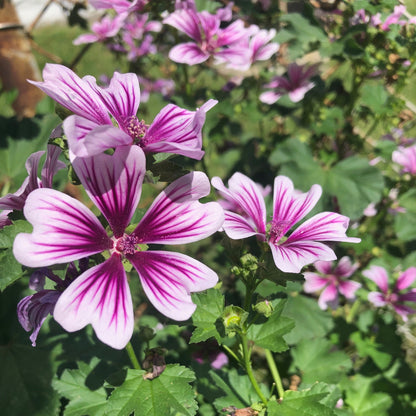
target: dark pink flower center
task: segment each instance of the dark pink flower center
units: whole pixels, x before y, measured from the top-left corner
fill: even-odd
[[[282,221],[272,220],[270,224],[269,239],[270,243],[274,244],[278,242],[279,242],[286,232],[291,224],[287,221],[281,220]]]
[[[127,117],[124,123],[124,127],[127,133],[131,136],[133,140],[136,144],[140,142],[143,138],[145,135],[147,131],[147,127],[143,120],[139,121],[137,117],[135,116],[129,116],[131,117]]]
[[[385,298],[386,302],[390,304],[396,304],[399,298],[398,294],[394,293],[389,293],[391,294],[387,294]]]
[[[125,234],[123,236],[115,240],[113,246],[114,250],[124,255],[130,254],[134,254],[137,251],[136,246],[139,242],[137,237],[133,235],[129,235]]]

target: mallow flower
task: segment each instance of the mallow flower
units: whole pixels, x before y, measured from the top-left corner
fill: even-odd
[[[392,154],[392,158],[393,162],[402,165],[402,173],[408,173],[411,175],[416,175],[416,145],[407,147],[399,146]]]
[[[79,77],[70,69],[58,64],[47,64],[43,71],[44,82],[30,81],[61,105],[75,114],[65,118],[63,126],[71,154],[77,157],[88,157],[101,153],[110,148],[128,145],[138,145],[147,153],[165,152],[178,154],[197,159],[201,159],[203,155],[201,130],[205,121],[205,113],[218,102],[212,98],[195,111],[190,111],[171,104],[166,105],[156,116],[152,123],[148,125],[136,116],[140,101],[140,89],[137,75],[132,73],[122,74],[115,72],[107,88],[102,88],[97,85],[95,78],[91,76]],[[117,123],[115,127],[113,121]]]
[[[389,306],[407,322],[407,315],[416,313],[416,309],[412,308],[406,304],[409,302],[416,302],[416,289],[409,289],[416,279],[416,267],[410,267],[399,275],[395,283],[392,288],[389,284],[388,274],[385,268],[373,264],[369,269],[363,271],[363,275],[374,282],[381,291],[373,291],[368,294],[368,299],[374,306],[379,307]]]
[[[230,178],[227,189],[219,177],[214,177],[211,184],[218,190],[223,198],[240,208],[235,212],[226,210],[223,228],[226,234],[232,239],[241,239],[256,235],[259,240],[267,243],[272,253],[275,264],[281,270],[285,272],[299,273],[303,266],[318,261],[329,261],[337,259],[334,251],[322,241],[337,241],[358,243],[360,239],[347,237],[345,233],[349,223],[349,218],[334,212],[324,212],[317,214],[304,222],[288,235],[289,231],[313,209],[320,197],[322,192],[320,185],[313,185],[307,193],[299,193],[295,191],[292,181],[286,176],[276,176],[274,183],[274,195],[272,219],[268,223],[264,198],[258,185],[248,177],[240,173],[236,173]]]
[[[354,299],[355,293],[361,286],[361,284],[347,279],[358,269],[358,264],[352,264],[350,257],[344,256],[337,263],[325,261],[318,261],[313,264],[317,272],[304,272],[303,274],[305,279],[304,290],[307,294],[321,291],[318,302],[320,308],[324,310],[329,306],[333,309],[338,308],[339,294],[343,295],[348,299]]]
[[[183,244],[200,240],[212,234],[220,228],[224,219],[223,209],[215,201],[202,204],[197,200],[210,193],[210,182],[203,172],[193,172],[180,178],[172,183],[157,197],[139,223],[132,231],[127,228],[139,201],[145,172],[145,155],[138,146],[118,147],[112,156],[104,153],[88,158],[76,158],[72,164],[88,194],[108,222],[110,234],[93,213],[79,201],[63,193],[49,189],[34,190],[27,199],[24,210],[25,217],[33,226],[33,233],[19,233],[15,239],[13,249],[16,259],[25,266],[36,268],[65,263],[104,252],[107,257],[105,261],[90,268],[74,280],[59,297],[53,312],[54,319],[67,331],[73,332],[91,323],[99,340],[114,348],[121,349],[127,344],[133,332],[134,318],[132,301],[123,261],[129,261],[137,271],[144,291],[155,308],[164,315],[175,320],[187,320],[197,307],[191,300],[190,293],[213,287],[219,278],[215,272],[200,262],[184,254],[161,250],[146,250],[148,244]]]

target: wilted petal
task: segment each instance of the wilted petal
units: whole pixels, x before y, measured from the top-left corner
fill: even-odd
[[[313,241],[298,241],[287,245],[288,240],[282,244],[278,245],[269,243],[273,256],[276,267],[285,272],[299,273],[304,266],[315,262],[318,260],[331,261],[336,259],[336,256],[332,249],[322,243]]]
[[[400,275],[396,283],[396,288],[399,292],[400,291],[407,288],[415,281],[416,277],[416,267],[410,267]]]
[[[104,154],[104,153],[88,158],[77,158],[73,161],[73,165],[76,172],[90,197],[106,218],[112,229],[115,237],[122,236],[132,217],[140,199],[142,184],[145,172],[145,157],[143,151],[137,146],[131,146],[127,147],[118,147],[113,155]]]
[[[60,293],[54,290],[41,290],[39,292],[24,298],[17,304],[17,313],[18,319],[21,325],[27,332],[33,330],[30,339],[32,342],[32,346],[36,346],[36,339],[43,323],[49,314],[52,314],[56,303],[60,295]]]
[[[314,216],[299,226],[290,236],[285,243],[291,243],[306,240],[329,241],[342,241],[346,242],[357,243],[361,241],[359,238],[347,237],[345,233],[348,227],[349,222],[349,218],[333,212],[323,212]]]
[[[92,325],[97,336],[102,342],[116,349],[124,348],[132,336],[134,323],[133,308],[130,291],[127,280],[126,274],[119,255],[114,254],[103,263],[93,267],[82,274],[63,292],[56,305],[54,312],[54,318],[64,329],[70,332],[76,331],[84,327],[88,324]]]
[[[370,292],[368,295],[368,299],[373,305],[377,307],[381,307],[386,305],[386,300],[383,293],[377,292]]]
[[[91,76],[84,77],[84,80],[94,89],[96,93],[106,105],[109,111],[120,125],[124,123],[126,118],[136,115],[140,102],[140,89],[137,75],[133,73],[128,73],[122,74],[115,71],[108,87],[104,88],[97,86],[95,78]]]
[[[143,140],[144,145],[143,148],[145,152],[161,152],[174,153],[197,159],[201,159],[204,153],[202,150],[202,138],[201,133],[205,120],[205,113],[218,103],[216,100],[210,99],[203,106],[195,111],[191,111],[184,109],[170,103],[162,109],[149,127]]]
[[[294,194],[294,189],[292,181],[288,177],[282,176],[275,177],[274,186],[274,198],[273,207],[274,205],[273,220],[276,223],[285,223],[286,230],[290,229],[292,226],[303,218],[314,208],[322,193],[322,188],[318,185],[313,185],[308,192],[297,195]],[[313,238],[310,237],[304,237],[305,240]]]
[[[228,190],[224,185],[222,181],[219,177],[212,178],[212,184],[226,200],[233,202],[236,206],[240,208],[251,221],[243,220],[249,224],[251,229],[255,224],[255,230],[261,234],[265,234],[266,228],[266,210],[265,203],[261,188],[256,183],[246,176],[238,172],[237,172],[228,180]],[[231,215],[230,220],[239,219],[236,217]]]
[[[67,195],[55,190],[44,188],[33,191],[28,197],[24,209],[25,218],[34,226],[31,234],[21,233],[16,236],[13,247],[13,252],[16,258],[21,264],[31,267],[39,267],[69,262],[101,252],[106,249],[111,248],[112,244],[103,227],[93,213],[79,201]]]
[[[311,272],[304,272],[303,275],[305,279],[305,282],[303,286],[303,290],[307,293],[313,293],[318,291],[322,289],[327,285],[329,284],[329,280],[328,279],[323,277],[318,274]]]
[[[67,137],[71,160],[75,157],[90,157],[102,153],[108,149],[132,144],[132,138],[122,130],[111,125],[102,125],[100,126],[96,123],[82,117],[73,115],[66,118],[63,124],[64,130]]]
[[[66,168],[66,166],[64,162],[57,160],[62,152],[62,151],[57,145],[48,144],[47,149],[47,154],[45,162],[41,172],[41,179],[42,187],[47,188],[51,188],[53,183],[53,176],[60,170]]]
[[[112,124],[107,109],[92,87],[84,80],[80,78],[71,70],[63,65],[53,64],[46,64],[43,73],[44,82],[28,81],[39,88],[60,104],[74,113],[87,118],[99,124]]]
[[[201,240],[219,230],[224,220],[224,212],[220,205],[214,201],[203,204],[199,203],[199,199],[209,194],[210,190],[209,180],[203,172],[193,172],[176,180],[157,196],[153,203],[146,213],[133,233],[142,243],[181,244]]]
[[[213,287],[218,282],[218,277],[216,273],[205,265],[194,259],[183,254],[164,251],[148,251],[144,252],[137,252],[132,256],[127,256],[136,269],[140,277],[143,288],[147,296],[155,308],[164,315],[172,319],[180,321],[188,319],[192,314],[197,306],[192,303],[190,293],[204,290]]]
[[[198,45],[192,42],[186,42],[175,46],[170,50],[169,54],[169,58],[173,61],[179,63],[184,63],[190,65],[196,65],[206,61],[210,56],[210,54],[203,51],[201,49]]]
[[[383,293],[387,293],[388,289],[388,275],[386,270],[382,267],[373,265],[368,269],[362,272],[363,275],[368,278],[375,282],[377,286],[381,289]]]

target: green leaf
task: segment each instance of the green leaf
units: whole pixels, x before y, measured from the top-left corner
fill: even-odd
[[[352,367],[351,360],[344,352],[333,350],[334,345],[326,339],[303,340],[295,347],[291,351],[293,359],[292,367],[292,371],[296,371],[297,368],[300,373],[303,383],[311,384],[317,381],[331,383],[337,383],[342,375]]]
[[[224,309],[224,297],[219,289],[213,288],[206,291],[192,294],[192,300],[198,306],[192,316],[193,323],[196,327],[191,337],[190,342],[192,343],[196,343],[204,341],[212,337],[216,338],[219,343],[221,339],[221,336],[216,327],[216,322],[219,317],[221,317]]]
[[[285,391],[283,400],[280,404],[275,401],[270,401],[267,408],[268,412],[268,416],[335,416],[334,410],[321,403],[330,393],[330,390],[326,384],[322,383],[317,383],[309,389],[301,391]]]
[[[285,316],[281,316],[286,302],[285,300],[280,299],[277,304],[273,304],[274,310],[270,317],[263,323],[255,323],[250,326],[247,333],[249,339],[255,342],[259,346],[270,350],[274,352],[282,352],[288,349],[288,347],[283,336],[289,333],[294,328],[295,324],[294,320]]]
[[[189,383],[195,380],[194,373],[188,368],[175,364],[173,365],[167,365],[165,371],[158,377],[152,380],[148,380],[143,378],[145,371],[141,370],[128,370],[126,379],[121,386],[115,388],[108,400],[108,414],[112,416],[130,416],[133,412],[137,416],[151,416],[171,415],[173,410],[184,416],[188,415],[190,416],[195,414],[197,409],[197,405],[194,392]]]
[[[96,358],[92,360],[91,364],[87,364],[83,362],[78,363],[79,369],[66,369],[62,374],[61,378],[53,381],[52,385],[61,395],[69,400],[68,404],[65,408],[65,416],[102,416],[106,414],[107,404],[107,395],[103,386],[95,390],[90,390],[86,384],[86,379],[93,370],[93,366],[97,365],[100,359]]]
[[[27,222],[22,220],[18,220],[13,225],[7,226],[0,230],[0,291],[2,291],[25,274],[25,272],[22,268],[21,264],[14,258],[12,247],[16,235],[21,232],[29,232],[32,230],[32,226]]]
[[[360,103],[365,106],[369,108],[376,116],[379,116],[386,113],[389,109],[387,105],[387,101],[389,97],[384,85],[379,83],[375,83],[371,82],[363,85],[360,91]]]
[[[260,400],[253,387],[247,375],[239,374],[236,369],[231,369],[228,373],[221,372],[220,375],[212,370],[208,373],[214,382],[215,386],[219,388],[222,394],[222,396],[214,400],[214,405],[218,411],[227,407],[234,406],[237,408],[244,408]],[[266,397],[270,395],[265,385],[260,384],[260,388]]]
[[[59,398],[50,385],[52,377],[52,373],[49,362],[49,352],[29,346],[25,346],[14,344],[0,346],[0,409],[3,409],[4,415],[10,415],[53,416],[59,414]]]
[[[11,226],[7,226],[0,230],[0,249],[4,249],[13,247],[13,243],[15,238],[17,234],[22,232],[26,233],[30,233],[33,227],[26,221],[20,220],[14,222]]]
[[[377,202],[380,200],[384,186],[384,181],[381,172],[375,167],[370,165],[367,159],[355,156],[343,160],[334,166],[328,173],[328,177],[326,190],[331,194],[336,196],[341,209],[342,214],[354,219],[361,217],[365,208],[372,202]]]
[[[373,393],[375,387],[373,384],[377,381],[378,377],[372,378],[368,378],[360,375],[356,375],[350,379],[346,379],[342,381],[341,386],[346,392],[346,397],[345,401],[353,410],[355,416],[385,416],[389,415],[388,409],[389,409],[393,402],[392,398],[388,394],[379,392]]]
[[[399,239],[406,241],[416,240],[416,189],[411,189],[399,197],[399,206],[405,208],[406,212],[402,213],[396,213],[394,220],[394,225],[395,231]]]
[[[284,315],[294,319],[295,323],[295,329],[285,336],[285,340],[290,344],[295,344],[302,340],[323,337],[333,328],[334,324],[329,314],[319,308],[317,301],[298,294],[297,296],[290,296],[287,301],[284,312]]]

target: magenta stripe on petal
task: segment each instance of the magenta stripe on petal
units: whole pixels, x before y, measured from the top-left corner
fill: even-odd
[[[84,327],[88,324],[92,325],[97,336],[101,341],[114,348],[119,349],[124,348],[132,336],[134,323],[133,308],[130,291],[127,280],[126,274],[119,255],[114,254],[103,263],[93,267],[82,274],[62,293],[57,303],[53,314],[56,321],[66,330],[70,332],[76,331]]]
[[[362,274],[366,277],[370,279],[375,282],[377,286],[381,289],[383,293],[387,293],[388,289],[388,275],[386,269],[380,266],[373,265],[368,269],[363,271]]]
[[[143,151],[137,146],[131,146],[127,147],[118,147],[113,155],[103,154],[88,158],[77,158],[73,161],[73,165],[76,172],[90,197],[107,219],[114,233],[115,237],[119,237],[123,234],[131,219],[138,204],[141,193],[141,189],[145,171],[145,157]]]
[[[193,172],[175,181],[159,194],[133,233],[142,243],[181,244],[200,240],[219,230],[224,220],[224,211],[218,203],[212,202],[202,204],[196,201],[209,193],[210,185],[207,176],[201,172]]]
[[[101,224],[92,212],[79,201],[67,195],[55,190],[45,188],[33,191],[27,199],[24,209],[25,218],[34,226],[32,234],[22,233],[17,235],[14,242],[13,251],[17,260],[24,265],[31,267],[39,267],[68,262],[101,252],[112,247],[112,243]]]
[[[147,251],[145,252],[137,252],[132,256],[128,256],[136,269],[140,277],[144,291],[155,308],[165,315],[172,319],[180,321],[188,319],[194,311],[196,306],[192,303],[190,292],[201,291],[213,287],[218,282],[218,277],[216,273],[205,265],[194,259],[183,254],[164,251]]]
[[[223,226],[223,228],[228,237],[232,239],[240,239],[247,238],[254,235],[258,235],[260,239],[264,240],[265,236],[264,234],[257,233],[256,227],[251,219],[247,219],[237,214],[233,213],[229,211],[225,211],[225,220]]]
[[[336,256],[332,249],[325,245],[319,242],[309,241],[300,241],[290,244],[286,244],[288,240],[286,242],[280,245],[274,245],[269,243],[273,256],[276,267],[285,272],[299,273],[303,267],[318,260],[328,261],[335,260]]]

